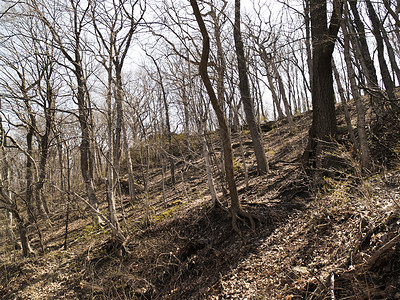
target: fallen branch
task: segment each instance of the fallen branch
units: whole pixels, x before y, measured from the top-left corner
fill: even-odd
[[[335,300],[335,275],[332,271],[331,280],[331,300]]]
[[[380,257],[391,248],[397,245],[400,241],[400,234],[399,234],[393,238],[373,254],[364,264],[364,266],[368,268],[372,267],[379,258]]]

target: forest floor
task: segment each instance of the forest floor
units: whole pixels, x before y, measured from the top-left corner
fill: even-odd
[[[244,221],[240,222],[242,237],[234,232],[228,211],[229,197],[223,195],[219,175],[215,170],[215,180],[222,207],[213,207],[209,196],[202,158],[195,151],[177,164],[177,183],[172,186],[168,173],[163,176],[160,168],[150,169],[149,194],[137,193],[138,201],[132,205],[124,195],[118,209],[125,212],[120,216],[129,237],[124,246],[114,247],[108,229],[92,225],[90,214],[78,200],[71,205],[68,242],[68,250],[63,249],[65,229],[65,204],[53,212],[51,225],[41,224],[45,254],[22,259],[19,251],[10,249],[3,236],[0,248],[0,299],[400,299],[400,176],[398,167],[384,168],[369,176],[359,176],[356,163],[344,143],[338,144],[336,156],[340,159],[340,168],[325,171],[318,185],[314,185],[302,168],[301,157],[307,142],[307,131],[311,123],[311,114],[296,117],[296,131],[293,135],[285,122],[275,123],[263,136],[271,171],[267,175],[257,176],[249,134],[244,132],[243,143],[249,175],[248,186],[245,185],[244,169],[239,151],[239,141],[237,135],[233,138],[238,189],[244,208],[259,217],[255,231]],[[99,197],[104,198],[104,185],[97,188]],[[220,147],[215,140],[213,146],[217,157]],[[38,241],[33,239],[32,244],[38,249]],[[106,211],[105,202],[101,209]],[[146,215],[149,222],[145,225]]]

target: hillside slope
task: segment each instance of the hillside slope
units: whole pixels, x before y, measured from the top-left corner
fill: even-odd
[[[211,207],[201,154],[191,155],[177,164],[178,182],[173,186],[157,167],[150,171],[149,194],[139,194],[137,203],[131,205],[125,195],[120,204],[124,212],[120,217],[127,227],[129,238],[124,247],[113,247],[107,229],[92,226],[89,215],[80,203],[76,204],[71,214],[69,248],[63,251],[64,217],[62,209],[53,213],[54,219],[52,226],[42,230],[46,252],[44,256],[21,259],[19,252],[10,250],[4,244],[1,258],[0,297],[4,299],[258,299],[400,299],[400,192],[398,167],[387,171],[383,166],[380,172],[368,178],[358,176],[357,165],[343,143],[337,145],[337,156],[341,163],[340,169],[328,170],[320,185],[314,187],[302,168],[300,158],[307,141],[307,130],[311,123],[310,114],[295,117],[297,131],[295,135],[290,134],[288,126],[285,122],[274,123],[272,129],[263,135],[271,172],[263,176],[256,176],[255,161],[248,135],[244,137],[245,156],[249,174],[248,188],[245,184],[238,137],[234,135],[233,144],[239,193],[245,208],[259,217],[255,233],[246,222],[241,222],[242,238],[233,231],[227,208],[230,200],[223,193],[218,173],[215,169],[216,183],[222,207]],[[214,139],[213,146],[218,157],[218,142]],[[150,225],[143,225],[145,216],[149,217]],[[99,196],[105,192],[98,186]]]

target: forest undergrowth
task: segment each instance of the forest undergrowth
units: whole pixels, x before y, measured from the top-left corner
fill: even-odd
[[[51,223],[41,223],[45,254],[22,258],[19,250],[12,250],[3,236],[1,237],[0,276],[0,298],[5,299],[400,299],[400,177],[397,165],[393,160],[389,169],[384,164],[377,166],[377,173],[361,175],[356,160],[349,152],[345,134],[339,137],[333,155],[339,163],[333,168],[320,171],[318,184],[304,171],[301,156],[306,146],[311,117],[310,113],[295,117],[296,134],[292,134],[286,121],[276,122],[262,134],[270,169],[268,174],[258,177],[248,132],[244,131],[244,148],[250,178],[246,187],[242,157],[239,153],[238,136],[233,134],[234,162],[239,195],[246,210],[258,217],[255,232],[244,219],[240,224],[242,236],[234,232],[228,212],[229,196],[224,194],[219,175],[215,172],[217,192],[222,206],[212,206],[200,152],[195,150],[177,165],[177,181],[174,186],[158,167],[150,170],[148,195],[138,189],[137,202],[130,203],[126,194],[119,203],[120,220],[128,229],[125,245],[113,246],[108,228],[93,225],[90,214],[80,202],[74,202],[71,209],[67,250],[63,249],[65,229],[65,210],[63,206],[52,212]],[[104,198],[104,184],[97,186],[98,196]],[[214,134],[213,147],[217,156],[220,147]],[[339,124],[344,124],[344,120],[339,114]],[[32,240],[33,247],[39,242]],[[102,208],[106,212],[106,202]]]

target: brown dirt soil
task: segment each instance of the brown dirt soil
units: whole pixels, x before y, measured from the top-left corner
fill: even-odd
[[[148,196],[141,190],[133,207],[124,195],[118,210],[124,209],[127,227],[125,234],[129,237],[125,246],[112,244],[108,229],[91,225],[90,216],[79,202],[73,206],[69,228],[68,250],[63,250],[65,208],[54,212],[52,226],[41,225],[46,251],[45,255],[22,259],[19,252],[3,245],[0,260],[0,298],[5,299],[400,299],[400,243],[398,238],[400,226],[400,176],[397,168],[386,170],[364,179],[357,175],[357,165],[344,144],[338,144],[342,161],[349,167],[329,171],[330,177],[323,178],[318,186],[313,185],[303,170],[300,158],[307,141],[307,129],[311,123],[309,114],[295,119],[297,130],[296,135],[291,135],[285,122],[276,123],[263,136],[270,165],[270,174],[257,177],[254,157],[246,131],[244,137],[245,153],[248,157],[249,183],[245,186],[242,162],[238,147],[234,147],[238,188],[245,209],[259,217],[255,231],[243,220],[241,224],[242,238],[233,231],[227,208],[229,197],[224,195],[217,168],[214,173],[221,207],[211,207],[201,156],[194,155],[178,164],[177,182],[173,187],[166,176],[164,191],[159,167],[151,170]],[[151,223],[146,227],[143,222],[146,213]],[[220,153],[216,150],[213,159],[217,160]],[[144,199],[148,199],[149,207],[144,207]],[[213,148],[218,149],[218,143],[214,140]],[[106,211],[105,202],[101,210]],[[237,136],[232,142],[238,143]]]

